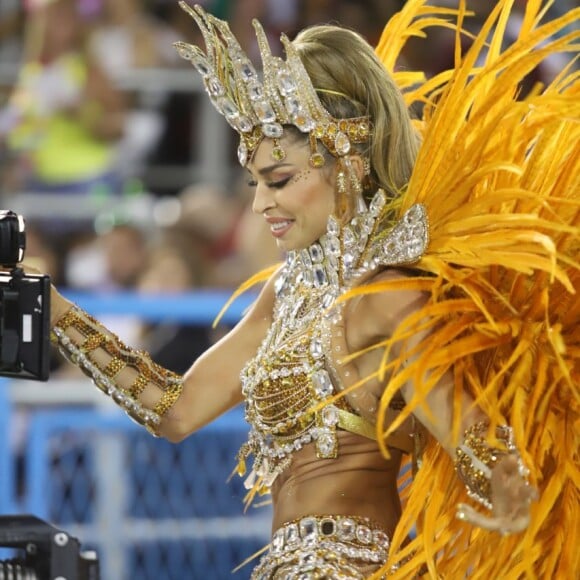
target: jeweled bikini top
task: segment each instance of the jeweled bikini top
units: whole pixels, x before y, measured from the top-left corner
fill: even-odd
[[[327,233],[307,249],[289,253],[277,280],[273,322],[255,357],[245,366],[241,374],[242,388],[246,403],[246,418],[251,427],[248,440],[240,449],[238,473],[244,474],[246,457],[254,455],[253,468],[245,483],[247,488],[269,489],[278,475],[290,465],[293,453],[313,441],[319,458],[335,458],[338,452],[337,427],[374,438],[374,426],[352,412],[344,396],[331,404],[330,399],[337,393],[330,353],[331,323],[341,316],[340,308],[334,304],[337,298],[356,283],[358,278],[382,266],[414,263],[423,255],[428,242],[428,229],[425,210],[420,203],[412,206],[386,236],[378,236],[385,215],[386,199],[384,192],[378,191],[368,209],[359,214],[341,230],[335,218],[329,218]]]

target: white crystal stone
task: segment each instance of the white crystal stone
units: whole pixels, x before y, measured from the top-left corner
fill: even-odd
[[[347,541],[352,540],[355,536],[356,525],[355,521],[349,518],[342,518],[338,523],[337,530],[338,536],[340,540]]]
[[[260,100],[262,101],[256,101],[253,105],[254,109],[259,120],[263,123],[273,123],[276,119],[276,115],[274,109],[268,101]]]
[[[310,352],[314,359],[320,359],[323,355],[324,354],[322,342],[320,339],[315,338],[311,341],[310,348]]]
[[[348,154],[351,148],[350,142],[346,134],[340,131],[336,135],[334,144],[336,149],[337,153],[341,156]]]
[[[417,222],[422,220],[424,216],[424,212],[422,206],[415,204],[405,213],[404,220],[411,223],[413,222]]]
[[[339,419],[338,410],[334,405],[328,405],[322,409],[322,420],[325,426],[330,427],[335,426],[338,422]]]
[[[367,215],[362,222],[361,226],[364,233],[368,236],[372,231],[373,230],[376,219],[375,217],[371,215]]]
[[[358,525],[356,531],[356,537],[361,543],[366,544],[370,544],[372,541],[372,532],[370,528],[363,525]]]
[[[225,90],[223,86],[217,78],[217,77],[212,76],[204,78],[204,81],[207,89],[210,95],[214,97],[220,96],[224,94]]]
[[[340,256],[340,242],[337,236],[331,236],[326,239],[327,249],[327,253],[333,256]]]
[[[317,450],[322,457],[331,457],[334,455],[336,448],[336,438],[334,434],[330,431],[320,429],[316,442],[316,446]]]
[[[246,60],[236,62],[236,67],[237,67],[244,81],[247,82],[256,76],[255,70],[250,62]]]
[[[194,53],[190,59],[192,63],[200,74],[204,77],[208,76],[212,70],[206,58],[205,58],[199,54]]]
[[[286,279],[284,276],[280,276],[275,280],[274,287],[276,295],[278,295],[284,286],[286,281]]]
[[[243,133],[249,133],[253,128],[253,123],[248,117],[244,115],[240,115],[235,122],[236,128]]]
[[[280,124],[276,123],[266,123],[262,125],[262,130],[265,136],[271,138],[278,138],[282,137],[283,133],[283,128]]]
[[[353,254],[349,252],[345,252],[343,256],[343,264],[346,268],[350,268],[354,265],[355,259],[354,255]]]
[[[374,215],[378,215],[386,203],[386,196],[382,190],[379,190],[374,196],[372,200],[369,208],[370,212]]]
[[[239,116],[239,112],[237,108],[230,98],[226,96],[217,99],[217,104],[222,113],[229,119],[233,119]]]
[[[338,288],[340,283],[337,271],[336,270],[337,266],[335,266],[335,269],[330,272],[327,273],[328,275],[329,280],[330,284],[333,288]],[[330,293],[325,296],[325,301],[329,296],[328,300],[331,300],[330,304],[331,303],[335,300],[335,297]],[[328,306],[330,305],[329,303]]]
[[[300,252],[300,259],[303,265],[306,269],[308,269],[312,267],[312,260],[310,254],[307,250],[303,250],[305,251]]]
[[[384,532],[380,530],[376,530],[373,534],[373,543],[378,546],[388,548],[390,544],[389,536]]]
[[[261,100],[264,94],[262,84],[255,82],[248,85],[247,90],[250,100],[254,101]]]
[[[332,382],[331,382],[329,374],[326,370],[322,369],[315,372],[312,376],[312,380],[315,390],[319,397],[324,398],[332,394],[333,390]]]
[[[281,94],[285,96],[295,92],[297,88],[297,86],[294,80],[286,68],[282,68],[278,73],[278,84]]]
[[[288,113],[291,117],[300,113],[301,111],[301,106],[300,101],[294,97],[290,97],[285,99],[285,106]]]
[[[339,224],[337,220],[334,216],[330,216],[328,219],[327,224],[327,230],[328,234],[334,236],[338,236],[340,232],[340,228]]]
[[[328,283],[328,279],[325,270],[323,266],[317,266],[313,268],[314,282],[315,287],[320,288]]]
[[[324,256],[323,251],[320,245],[316,243],[311,246],[309,250],[313,263],[318,263],[322,262]]]
[[[346,226],[344,229],[343,234],[343,239],[345,247],[349,248],[353,247],[356,243],[357,239],[352,228],[350,226]]]
[[[307,571],[311,571],[315,569],[317,563],[317,559],[316,555],[312,552],[303,552],[299,554],[300,570]],[[311,576],[307,574],[302,574],[299,578],[311,579]]]
[[[274,552],[280,552],[282,549],[284,545],[284,530],[281,529],[276,531],[273,537],[272,542],[272,548]]]
[[[317,524],[317,520],[312,517],[307,517],[301,519],[299,523],[300,536],[305,542],[311,541],[316,539],[318,534]]]
[[[285,528],[286,544],[289,545],[294,545],[299,542],[299,537],[300,539],[298,524],[292,523]]]
[[[237,152],[239,162],[241,166],[245,166],[248,158],[248,151],[246,145],[242,142],[240,142]]]
[[[322,306],[326,309],[330,307],[334,302],[335,301],[335,297],[332,292],[327,292],[323,297],[322,302]]]

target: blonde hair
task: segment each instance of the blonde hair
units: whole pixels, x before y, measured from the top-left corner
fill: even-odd
[[[398,88],[389,74],[376,56],[372,47],[357,33],[351,30],[331,25],[321,25],[308,28],[299,33],[292,43],[296,48],[322,103],[330,114],[336,118],[344,118],[368,115],[371,119],[373,130],[371,141],[357,150],[370,160],[371,183],[365,190],[376,190],[377,186],[394,196],[398,196],[409,181],[418,149],[418,137],[412,126],[410,117]]]

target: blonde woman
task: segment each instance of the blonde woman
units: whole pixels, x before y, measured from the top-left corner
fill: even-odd
[[[229,334],[197,359],[183,377],[168,372],[125,345],[95,320],[54,291],[52,310],[53,334],[62,351],[136,420],[156,435],[178,442],[235,405],[244,403],[251,433],[237,456],[251,502],[256,493],[272,492],[273,540],[254,570],[254,578],[365,578],[373,574],[407,578],[427,572],[433,577],[544,575],[559,578],[573,554],[563,541],[548,548],[552,534],[577,514],[577,503],[561,509],[572,490],[569,460],[552,447],[552,442],[570,439],[575,414],[569,374],[577,363],[577,335],[569,325],[580,311],[572,290],[579,273],[572,256],[577,198],[570,197],[577,130],[560,108],[574,106],[563,80],[529,104],[514,100],[518,78],[543,57],[533,47],[579,14],[575,13],[536,32],[532,6],[520,42],[505,57],[497,47],[510,3],[500,1],[481,37],[454,72],[420,86],[417,76],[387,73],[408,33],[419,33],[426,22],[413,18],[428,11],[441,24],[452,11],[429,8],[414,0],[388,25],[376,53],[357,33],[334,26],[313,26],[290,42],[284,37],[285,59],[273,57],[260,25],[256,23],[264,76],[260,76],[223,21],[184,5],[202,31],[206,49],[178,42],[177,50],[199,70],[213,104],[240,135],[239,157],[255,190],[253,211],[262,216],[287,260],[257,278],[266,281],[252,308]],[[418,469],[414,482],[400,491],[398,479],[403,460],[413,453]],[[489,29],[497,25],[484,69],[472,68]],[[406,107],[412,99],[426,102],[423,124],[412,122]],[[566,37],[549,49],[568,51],[572,38]],[[537,132],[547,122],[552,130],[538,141]],[[411,91],[403,98],[398,83]]]

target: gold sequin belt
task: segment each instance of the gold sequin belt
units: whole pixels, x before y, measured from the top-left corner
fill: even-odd
[[[351,516],[323,515],[325,516],[308,516],[285,524],[274,533],[268,550],[252,573],[252,580],[282,580],[299,578],[352,579],[363,579],[386,562],[390,543],[389,537],[379,525],[366,518]]]

